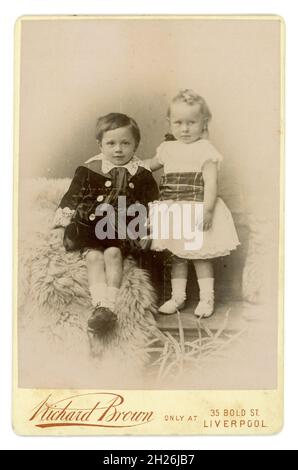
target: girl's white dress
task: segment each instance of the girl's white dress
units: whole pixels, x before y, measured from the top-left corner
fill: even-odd
[[[224,256],[230,254],[230,251],[235,249],[239,243],[231,212],[220,197],[217,198],[214,209],[211,229],[202,232],[202,221],[204,192],[204,183],[202,173],[204,165],[207,161],[214,161],[219,168],[222,157],[211,143],[205,139],[201,139],[189,144],[178,141],[163,142],[157,150],[157,158],[164,168],[164,175],[161,180],[160,187],[160,200],[151,205],[151,234],[154,233],[151,249],[158,251],[166,249],[179,257],[189,259],[205,259]],[[162,224],[168,224],[169,236],[165,231],[161,237],[160,227],[156,228],[157,219]],[[196,238],[190,239],[191,234],[197,233]],[[182,220],[182,227],[179,233],[178,226]],[[155,211],[159,211],[159,220],[156,215]],[[186,229],[192,229],[188,234]]]

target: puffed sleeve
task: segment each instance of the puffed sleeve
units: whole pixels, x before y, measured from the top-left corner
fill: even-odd
[[[167,149],[168,143],[166,142],[162,142],[158,147],[156,151],[156,155],[155,156],[157,160],[160,164],[164,166],[167,155]]]
[[[220,169],[220,166],[223,159],[222,155],[218,152],[216,148],[208,141],[205,141],[204,144],[203,150],[201,156],[201,168],[203,169],[204,166],[206,162],[211,161],[217,164],[217,168]]]
[[[78,167],[72,180],[68,190],[63,197],[55,213],[53,221],[53,227],[65,227],[69,224],[77,206],[81,200],[83,195],[84,185],[86,179],[86,175],[87,169],[84,167]]]

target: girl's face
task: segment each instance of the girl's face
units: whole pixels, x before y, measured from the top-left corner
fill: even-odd
[[[186,103],[180,102],[171,104],[170,113],[170,123],[171,131],[176,139],[181,141],[185,143],[191,143],[197,141],[201,137],[205,123],[205,119],[202,114],[200,110],[200,105],[196,104],[192,105]]]
[[[108,160],[114,164],[118,166],[124,165],[130,161],[134,155],[136,148],[136,142],[131,130],[129,126],[125,127],[122,127],[104,132],[100,145],[101,151]]]

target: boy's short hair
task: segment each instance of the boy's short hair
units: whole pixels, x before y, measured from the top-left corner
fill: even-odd
[[[110,113],[98,118],[96,124],[96,139],[100,142],[102,141],[103,135],[106,131],[112,130],[123,127],[130,127],[133,135],[136,142],[136,149],[141,137],[140,130],[135,120],[128,116],[124,114],[120,113]]]
[[[203,116],[206,120],[207,122],[211,119],[212,115],[206,102],[202,97],[192,90],[190,89],[183,89],[179,91],[179,92],[172,100],[168,109],[167,116],[170,117],[170,109],[172,104],[175,103],[180,102],[185,103],[190,105],[194,105],[196,104],[200,105],[200,110]]]

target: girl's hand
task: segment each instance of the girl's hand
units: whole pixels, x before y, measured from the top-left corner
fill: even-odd
[[[215,205],[217,194],[217,170],[216,163],[212,161],[207,161],[203,167],[203,177],[205,186],[204,189],[204,199],[203,222],[203,230],[205,231],[209,230],[212,224],[213,214],[213,210]]]
[[[212,225],[213,213],[213,211],[209,210],[204,210],[203,219],[203,231],[205,231],[209,230]]]

